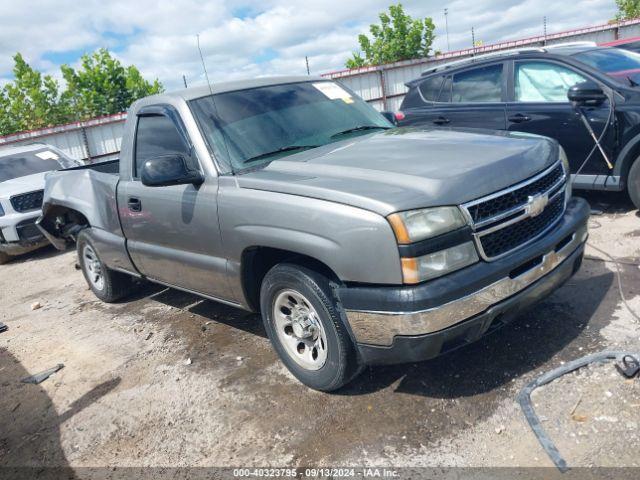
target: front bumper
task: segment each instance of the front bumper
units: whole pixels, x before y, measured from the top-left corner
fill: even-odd
[[[587,236],[588,204],[582,199],[574,198],[568,204],[565,214],[557,225],[541,239],[507,256],[493,262],[481,262],[441,278],[413,287],[343,287],[338,293],[346,313],[349,326],[365,363],[397,363],[424,360],[471,342],[511,320],[525,307],[551,293],[575,273],[580,265]]]
[[[36,249],[48,243],[44,236],[37,227],[35,222],[39,214],[38,212],[32,212],[25,214],[12,214],[4,217],[0,217],[0,252],[12,255],[19,255]]]

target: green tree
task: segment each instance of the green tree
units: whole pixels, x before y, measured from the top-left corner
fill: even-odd
[[[85,54],[81,59],[81,67],[77,70],[67,65],[60,67],[66,83],[66,89],[61,92],[57,81],[49,75],[43,75],[31,67],[18,52],[14,57],[14,79],[0,90],[0,136],[26,130],[45,127],[71,121],[83,120],[97,116],[121,112],[126,110],[132,102],[140,98],[163,91],[163,86],[157,79],[152,82],[145,80],[135,66],[124,66],[105,49],[100,49],[92,54]]]
[[[81,120],[101,115],[106,115],[125,111],[133,101],[148,95],[163,92],[163,87],[157,79],[151,83],[145,80],[135,66],[124,67],[119,60],[111,56],[108,50],[102,48],[90,55],[86,54],[81,57],[81,67],[77,70],[67,65],[61,66],[62,73],[67,85],[67,89],[63,95],[64,100],[71,106],[77,119]]]
[[[431,47],[435,37],[435,25],[430,17],[422,19],[414,19],[409,15],[405,13],[401,3],[389,6],[389,12],[379,13],[380,25],[370,24],[371,39],[362,33],[358,38],[362,52],[354,52],[352,57],[346,61],[346,68],[355,68],[370,65],[374,65],[416,58],[428,57],[431,51]]]
[[[15,125],[14,119],[9,115],[10,108],[10,104],[9,100],[6,95],[6,94],[3,88],[0,92],[0,135],[4,135],[16,132],[18,129]]]
[[[635,18],[640,17],[640,0],[616,0],[616,3],[618,10],[616,17],[617,20],[622,20]]]
[[[57,81],[49,75],[44,76],[39,72],[33,69],[18,52],[14,57],[14,66],[13,70],[14,80],[6,85],[0,94],[0,134],[7,134],[19,131],[46,127],[67,121],[69,113],[61,98]]]

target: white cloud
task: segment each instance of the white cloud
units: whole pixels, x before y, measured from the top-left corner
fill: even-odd
[[[369,24],[377,21],[377,14],[387,8],[390,0],[324,0],[266,0],[262,1],[224,0],[162,0],[110,1],[86,0],[82,3],[69,0],[18,2],[11,0],[0,0],[0,77],[8,79],[13,62],[10,57],[19,50],[35,67],[47,72],[56,72],[62,58],[74,63],[81,53],[102,46],[110,47],[123,62],[136,64],[146,76],[159,78],[169,88],[181,87],[183,73],[191,84],[202,83],[204,79],[196,46],[196,34],[200,33],[201,43],[212,81],[232,78],[279,74],[302,74],[306,72],[304,56],[308,55],[313,74],[343,68],[344,62],[357,47],[357,34],[367,31]],[[581,0],[577,2],[556,2],[552,7],[544,0],[454,0],[445,4],[436,1],[405,0],[405,9],[415,17],[432,16],[437,26],[435,49],[446,50],[443,8],[449,9],[449,38],[452,49],[470,47],[472,25],[478,39],[487,43],[541,34],[545,14],[549,32],[558,31],[606,21],[615,15],[614,0]]]

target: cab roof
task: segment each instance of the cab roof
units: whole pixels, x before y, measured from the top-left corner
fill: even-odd
[[[146,97],[146,99],[153,99],[153,101],[160,101],[164,98],[168,97],[182,99],[187,101],[215,94],[237,91],[268,86],[314,81],[327,81],[327,79],[316,76],[272,76],[222,82],[211,82],[211,85],[206,85],[188,88]]]
[[[0,157],[12,155],[27,152],[36,151],[46,149],[53,150],[56,154],[61,153],[56,147],[43,143],[33,142],[35,143],[24,144],[13,146],[0,147]]]
[[[424,71],[420,76],[426,76],[438,72],[454,68],[462,67],[476,63],[497,59],[503,59],[528,54],[538,54],[542,55],[547,54],[570,56],[587,51],[601,49],[610,47],[598,47],[594,42],[573,42],[547,46],[543,47],[525,47],[517,49],[512,49],[494,52],[467,58],[449,63],[438,65]]]

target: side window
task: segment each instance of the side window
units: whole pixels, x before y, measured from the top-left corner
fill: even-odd
[[[451,102],[452,76],[447,76],[444,81],[437,101],[439,102],[446,103]]]
[[[515,100],[521,102],[568,102],[567,93],[569,88],[578,83],[585,81],[586,78],[567,68],[553,63],[552,62],[520,62],[516,63],[515,75]]]
[[[439,94],[442,83],[443,77],[441,76],[436,76],[427,79],[420,83],[418,87],[422,96],[424,100],[428,102],[432,102],[436,101]]]
[[[138,178],[138,173],[146,160],[153,157],[165,154],[176,153],[182,154],[188,157],[190,153],[182,137],[179,133],[173,122],[167,117],[163,115],[155,115],[151,116],[142,116],[138,118],[135,149],[135,169],[134,176]]]
[[[405,110],[413,108],[419,108],[424,106],[424,102],[418,91],[418,86],[412,85],[407,92],[404,97],[401,105],[400,110]]]
[[[502,98],[502,75],[503,69],[502,64],[499,64],[475,69],[455,74],[453,78],[452,93],[452,102],[500,102]]]

